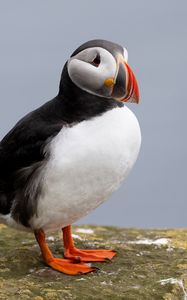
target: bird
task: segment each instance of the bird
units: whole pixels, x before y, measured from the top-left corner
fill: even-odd
[[[124,103],[138,103],[140,98],[138,84],[135,76],[128,63],[128,54],[127,49],[113,42],[100,39],[94,39],[84,43],[75,50],[66,62],[63,68],[57,95],[51,100],[24,116],[4,137],[0,143],[0,221],[19,230],[27,230],[33,232],[38,243],[45,264],[55,270],[70,275],[86,274],[96,270],[89,262],[100,262],[112,259],[116,254],[115,250],[105,249],[78,249],[73,241],[72,232],[72,224],[92,211],[109,198],[127,177],[138,156],[141,144],[141,132],[138,120],[133,112]],[[47,243],[46,234],[51,231],[62,229],[62,238],[64,245],[64,252],[62,258],[54,257]]]

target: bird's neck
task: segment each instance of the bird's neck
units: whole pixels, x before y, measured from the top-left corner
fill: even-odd
[[[66,67],[63,71],[61,80],[60,85],[59,93],[56,98],[60,105],[63,112],[63,117],[65,121],[69,123],[74,122],[79,122],[103,114],[103,113],[116,107],[122,106],[124,105],[112,99],[96,96],[84,91],[76,86],[74,84],[68,76]]]

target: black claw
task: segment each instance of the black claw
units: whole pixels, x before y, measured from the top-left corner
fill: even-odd
[[[99,273],[101,269],[97,267],[93,266],[95,267],[92,267],[93,271],[97,273]]]
[[[108,258],[105,258],[105,262],[110,263],[112,262],[112,259]]]
[[[75,256],[77,257],[73,257],[75,258],[73,259],[75,263],[81,263],[81,258],[79,256]]]

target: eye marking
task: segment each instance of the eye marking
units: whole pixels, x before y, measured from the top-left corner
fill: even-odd
[[[94,58],[92,62],[89,63],[96,67],[98,67],[99,66],[101,62],[100,56],[98,53],[95,58]]]

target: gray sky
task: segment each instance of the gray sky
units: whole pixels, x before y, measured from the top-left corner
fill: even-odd
[[[126,226],[153,227],[187,227],[187,200],[186,194],[187,184],[186,173],[187,165],[186,161],[187,147],[186,122],[187,98],[186,94],[187,50],[187,1],[152,0],[121,0],[110,1],[102,0],[89,1],[37,0],[28,1],[22,0],[0,1],[0,139],[7,133],[19,118],[56,95],[61,71],[65,62],[76,47],[88,40],[96,38],[104,38],[118,43],[125,46],[129,53],[129,63],[137,77],[139,84],[141,96],[141,105],[129,105],[139,119],[143,138],[140,156],[133,170],[128,179],[116,193],[107,202],[80,222]]]

